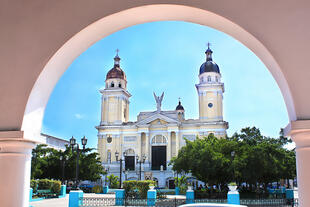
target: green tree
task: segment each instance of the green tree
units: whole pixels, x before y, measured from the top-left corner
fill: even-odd
[[[75,180],[76,158],[76,151],[72,152],[71,148],[67,146],[65,151],[57,150],[49,148],[45,145],[38,145],[32,152],[33,155],[32,160],[32,164],[31,177],[34,179],[40,179],[45,178],[62,180],[62,170],[64,161],[61,161],[60,157],[67,158],[67,161],[65,161],[65,169],[64,175],[66,180]],[[92,152],[93,149],[86,148],[84,151],[80,151],[79,168],[79,180],[88,180],[95,181],[101,178],[101,174],[105,173],[102,166],[98,155],[96,152]]]
[[[247,183],[251,189],[256,189],[259,185],[263,185],[265,189],[269,183],[283,179],[290,179],[296,177],[295,151],[286,150],[284,146],[291,141],[280,134],[280,138],[272,138],[263,136],[258,128],[254,127],[246,127],[239,132],[230,137],[218,139],[212,133],[207,137],[190,141],[186,140],[186,145],[180,149],[178,156],[172,159],[173,170],[179,173],[184,172],[186,173],[191,172],[198,179],[210,185],[217,185],[222,187],[229,182],[234,181],[238,183]]]

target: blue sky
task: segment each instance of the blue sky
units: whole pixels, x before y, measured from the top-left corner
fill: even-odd
[[[164,91],[165,95],[162,105],[163,110],[175,109],[179,96],[185,109],[185,118],[198,118],[198,98],[195,86],[198,81],[199,66],[205,61],[206,42],[210,42],[213,53],[213,60],[219,65],[225,86],[224,101],[224,119],[229,122],[228,136],[246,126],[255,126],[261,129],[262,133],[267,136],[278,137],[280,128],[285,127],[288,122],[288,117],[284,101],[280,91],[275,81],[265,66],[256,55],[243,45],[231,37],[221,32],[205,26],[183,22],[167,21],[169,22],[156,22],[137,25],[119,31],[105,38],[93,45],[76,59],[70,66],[58,82],[50,98],[45,111],[42,132],[68,140],[72,136],[79,139],[85,135],[88,139],[89,147],[97,148],[97,131],[95,127],[100,123],[100,96],[99,89],[104,87],[106,74],[113,66],[113,60],[116,48],[120,49],[121,65],[127,76],[128,90],[132,95],[130,99],[130,120],[135,121],[139,112],[156,110],[156,104],[152,92],[159,94]]]

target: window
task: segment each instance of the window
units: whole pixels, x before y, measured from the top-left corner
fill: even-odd
[[[111,151],[109,149],[107,152],[107,159],[108,163],[111,163]]]
[[[111,87],[114,87],[114,82],[112,82],[111,85]]]
[[[211,76],[208,76],[207,79],[208,82],[211,82]]]
[[[119,83],[118,87],[122,88],[121,87],[121,83]]]
[[[151,142],[153,145],[156,144],[154,145],[159,144],[166,144],[167,142],[166,138],[164,136],[160,135],[157,135],[152,138],[152,142]]]
[[[217,75],[216,78],[216,82],[219,82],[218,79]]]

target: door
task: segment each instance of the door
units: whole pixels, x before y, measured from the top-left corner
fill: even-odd
[[[163,169],[166,170],[166,146],[152,146],[152,170],[160,170],[160,166],[163,165]]]
[[[135,170],[135,156],[125,156],[125,170]]]

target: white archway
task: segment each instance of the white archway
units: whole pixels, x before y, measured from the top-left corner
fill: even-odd
[[[205,25],[221,31],[233,37],[238,40],[255,53],[267,67],[275,79],[280,88],[285,101],[290,120],[292,121],[296,120],[296,114],[293,99],[287,82],[278,64],[266,47],[257,39],[251,34],[233,22],[223,17],[208,11],[192,7],[179,5],[157,4],[128,9],[103,18],[95,22],[76,34],[59,49],[47,63],[34,85],[28,100],[25,111],[22,125],[22,129],[27,137],[32,138],[39,137],[45,108],[50,95],[58,80],[73,61],[76,58],[90,46],[101,39],[121,29],[134,25],[148,22],[169,20],[184,21]]]

